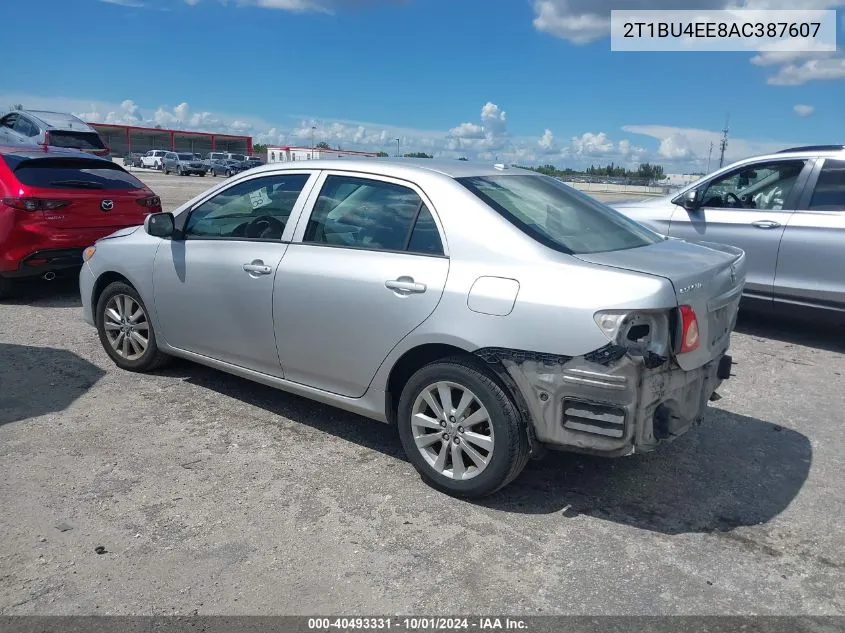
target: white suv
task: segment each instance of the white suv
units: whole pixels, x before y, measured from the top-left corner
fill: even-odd
[[[163,150],[151,150],[141,157],[142,167],[161,170],[164,156],[167,152]]]

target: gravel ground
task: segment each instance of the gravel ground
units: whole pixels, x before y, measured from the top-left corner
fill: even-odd
[[[370,614],[374,613],[647,614],[845,614],[845,471],[843,431],[845,396],[845,344],[838,332],[796,322],[744,317],[734,340],[735,373],[701,427],[654,453],[615,460],[556,454],[529,466],[520,478],[496,496],[474,503],[447,498],[424,485],[404,458],[393,428],[184,361],[150,376],[119,371],[108,359],[93,330],[81,321],[77,287],[70,280],[38,284],[17,300],[0,303],[0,609],[0,614]],[[211,186],[207,178],[190,178],[191,186]],[[154,186],[167,199],[166,186]]]

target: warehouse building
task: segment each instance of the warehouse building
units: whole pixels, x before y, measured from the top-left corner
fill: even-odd
[[[252,136],[246,136],[134,126],[99,123],[89,123],[96,130],[110,149],[113,156],[120,157],[130,152],[141,153],[154,149],[200,153],[215,151],[238,153],[252,155],[253,149]]]
[[[285,162],[322,159],[334,159],[348,157],[377,157],[378,153],[304,147],[277,146],[268,146],[266,163]]]

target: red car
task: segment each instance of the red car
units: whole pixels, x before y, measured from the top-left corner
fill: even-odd
[[[143,183],[117,163],[84,152],[33,146],[32,148],[0,147],[0,297],[10,293],[15,279],[41,277],[52,280],[58,273],[79,268],[82,263],[82,250],[97,240],[122,228],[142,224],[147,215],[161,211],[161,199]]]

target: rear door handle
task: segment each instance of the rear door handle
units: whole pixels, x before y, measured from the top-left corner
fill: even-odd
[[[269,275],[272,271],[272,267],[265,265],[259,260],[243,265],[243,270],[253,275]]]
[[[402,293],[424,293],[427,288],[425,284],[417,283],[410,277],[401,277],[395,280],[389,280],[384,283],[386,288]]]
[[[781,224],[777,222],[768,220],[762,220],[758,221],[751,222],[751,225],[757,228],[766,229],[770,229],[777,228],[781,226]]]

